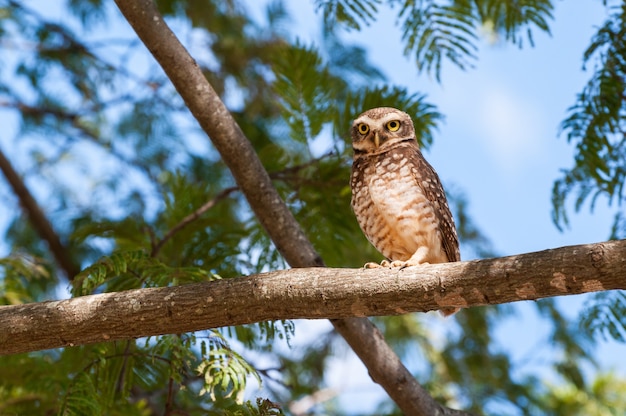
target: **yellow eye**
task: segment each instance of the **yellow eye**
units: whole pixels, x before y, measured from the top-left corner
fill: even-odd
[[[357,129],[360,134],[363,135],[367,134],[369,131],[370,130],[368,125],[363,123],[361,123],[357,125]]]
[[[394,132],[400,129],[400,122],[397,120],[391,120],[393,121],[389,121],[386,125],[386,127],[389,131]]]

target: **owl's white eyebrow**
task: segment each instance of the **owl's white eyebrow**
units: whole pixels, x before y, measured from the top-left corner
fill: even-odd
[[[366,115],[364,115],[360,117],[354,121],[354,125],[356,125],[362,123],[383,123],[390,120],[394,120],[398,118],[396,114],[390,113],[382,117],[377,119],[374,119]]]
[[[374,122],[375,120],[367,116],[362,116],[361,118],[355,119],[353,124],[355,125],[367,122]]]

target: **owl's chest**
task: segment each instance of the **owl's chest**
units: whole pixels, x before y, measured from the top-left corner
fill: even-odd
[[[433,206],[423,191],[422,176],[417,168],[411,161],[399,157],[382,159],[362,160],[354,162],[352,177],[352,206],[360,226],[371,243],[389,259],[406,260],[420,247],[436,237],[437,224]]]
[[[415,165],[411,161],[399,154],[393,154],[386,157],[375,158],[355,161],[352,171],[351,185],[353,198],[352,203],[353,207],[368,211],[375,209],[379,210],[388,208],[393,214],[410,210],[411,206],[425,198],[420,185],[420,173]]]

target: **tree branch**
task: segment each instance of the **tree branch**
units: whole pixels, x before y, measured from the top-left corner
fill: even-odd
[[[192,113],[211,140],[234,176],[236,182],[262,225],[285,260],[293,267],[306,267],[323,266],[323,262],[276,190],[253,148],[218,95],[206,79],[197,64],[164,21],[152,0],[141,0],[133,1],[115,0],[119,9],[168,76]],[[398,380],[412,380],[412,376],[393,351],[382,339],[380,332],[368,319],[357,324],[352,320],[340,325],[333,321],[335,327],[357,354],[371,374],[377,374],[376,382],[380,384],[405,414],[428,416],[437,404],[414,379],[412,383],[413,388],[398,388]],[[378,339],[379,350],[367,350],[359,347]],[[393,373],[382,361],[383,357],[394,357]],[[383,348],[386,354],[378,355]]]
[[[70,257],[67,249],[62,243],[58,235],[17,172],[1,150],[0,151],[0,168],[16,196],[18,197],[21,205],[27,214],[34,228],[42,239],[47,242],[49,249],[59,266],[71,281],[80,270]]]
[[[370,316],[395,315],[457,307],[465,308],[616,289],[626,289],[626,239],[593,244],[571,246],[501,258],[419,266],[402,269],[379,268],[375,269],[300,268],[173,287],[149,288],[85,296],[64,300],[0,307],[0,322],[4,323],[0,336],[0,355],[108,341],[131,339],[148,336],[179,333],[272,320],[297,319],[337,319]],[[337,325],[343,326],[361,320],[345,319]],[[360,347],[369,350],[376,339]]]
[[[292,267],[302,267],[323,266],[322,261],[311,245],[271,182],[270,177],[258,158],[254,149],[218,95],[206,79],[201,69],[166,24],[152,0],[125,1],[117,0],[116,4],[129,23],[163,69],[193,115],[207,134],[229,168],[236,182],[262,225],[268,233],[279,251]]]

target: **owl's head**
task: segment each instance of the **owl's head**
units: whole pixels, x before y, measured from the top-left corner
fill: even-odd
[[[389,107],[381,107],[368,110],[361,114],[353,121],[351,133],[353,147],[355,154],[375,154],[384,153],[402,142],[413,142],[417,146],[414,127],[411,117],[406,113],[397,109]]]

